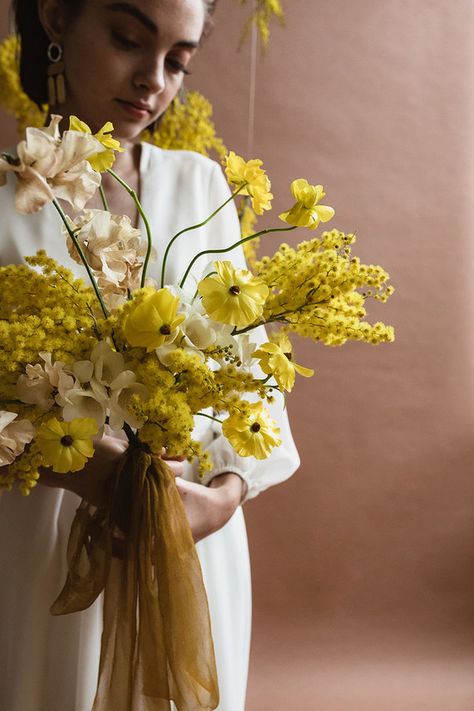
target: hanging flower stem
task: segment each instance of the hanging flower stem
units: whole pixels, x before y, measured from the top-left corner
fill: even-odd
[[[207,250],[202,251],[193,257],[179,285],[182,288],[191,269],[197,259],[206,254],[219,254],[228,252],[245,243],[266,234],[280,232],[285,232],[294,230],[297,226],[292,226],[285,228],[268,228],[243,238],[226,248]]]
[[[185,233],[199,228],[206,225],[220,211],[229,203],[233,200],[236,195],[240,193],[240,191],[246,187],[247,183],[244,183],[235,190],[228,199],[217,208],[210,216],[200,223],[193,225],[182,230],[175,234],[170,240],[165,250],[163,260],[161,276],[161,288],[164,287],[166,263],[171,246],[176,240],[180,236]]]
[[[99,185],[99,192],[102,202],[104,210],[109,211],[109,208],[104,189],[103,189],[102,185]]]
[[[132,188],[117,174],[111,169],[107,169],[109,174],[122,185],[132,198],[141,217],[144,223],[147,236],[147,249],[142,271],[141,283],[140,285],[142,289],[145,286],[146,276],[148,265],[152,250],[152,239],[150,225],[141,205],[136,191]]]
[[[195,414],[206,418],[207,418],[220,424],[222,424],[222,420],[219,419],[206,413],[200,412],[199,412]]]
[[[86,270],[100,305],[105,318],[108,318],[109,314],[104,302],[95,278],[90,267],[85,258],[84,254],[75,234],[71,228],[64,212],[56,199],[53,199],[53,204],[58,212],[75,247]]]

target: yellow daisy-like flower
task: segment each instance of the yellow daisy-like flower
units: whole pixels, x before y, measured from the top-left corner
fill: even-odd
[[[101,173],[106,171],[111,168],[115,160],[115,152],[123,152],[124,150],[121,146],[119,141],[110,135],[114,128],[112,123],[109,121],[93,136],[107,149],[99,153],[94,154],[87,159],[94,170]],[[89,126],[75,116],[70,116],[70,121],[69,130],[73,130],[91,134],[91,130]]]
[[[259,364],[263,372],[268,375],[273,375],[280,389],[290,392],[294,385],[296,372],[305,377],[310,377],[314,375],[314,370],[304,367],[293,362],[291,344],[288,337],[284,337],[280,344],[267,342],[260,346],[252,355],[259,360]]]
[[[249,270],[235,269],[230,261],[214,262],[217,274],[212,274],[200,281],[197,288],[202,298],[202,304],[207,314],[213,319],[219,322],[239,327],[244,327],[254,322],[261,316],[265,302],[269,294],[269,288],[263,281],[254,276]]]
[[[261,160],[255,159],[245,162],[243,158],[231,151],[224,160],[225,170],[228,182],[238,187],[245,185],[245,187],[240,190],[240,194],[250,196],[254,211],[259,215],[263,214],[263,210],[271,210],[271,201],[274,195],[270,192],[271,186],[270,181],[264,170],[259,166],[263,165]]]
[[[335,212],[333,208],[325,205],[318,205],[319,202],[325,195],[322,185],[311,186],[306,179],[297,179],[292,182],[291,187],[291,191],[296,203],[290,210],[279,215],[279,218],[291,225],[301,227],[307,227],[314,230],[318,225],[320,221],[324,223],[329,221],[334,216]]]
[[[185,319],[185,313],[177,313],[179,298],[174,296],[168,289],[163,288],[145,297],[128,315],[124,324],[124,334],[130,345],[147,348],[147,352],[173,341],[178,333],[178,327]]]
[[[98,428],[95,418],[78,418],[68,422],[61,422],[55,417],[41,424],[37,431],[35,440],[43,458],[43,463],[47,466],[51,466],[55,472],[61,473],[74,472],[82,469],[89,458],[93,456],[94,450],[92,439],[98,432]]]
[[[269,456],[273,448],[282,444],[279,436],[280,430],[263,405],[261,401],[256,403],[244,403],[245,407],[242,412],[234,411],[222,424],[223,433],[240,456],[253,456],[258,459],[264,459]]]

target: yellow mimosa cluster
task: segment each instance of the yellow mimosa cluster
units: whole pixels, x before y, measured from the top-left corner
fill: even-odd
[[[393,292],[393,287],[388,284],[389,275],[378,265],[363,265],[358,258],[351,258],[351,246],[355,241],[355,235],[333,230],[325,233],[320,237],[300,243],[295,249],[284,243],[272,257],[264,257],[255,266],[255,274],[266,283],[271,293],[265,304],[263,318],[266,323],[282,323],[286,329],[329,345],[341,345],[348,340],[360,340],[375,344],[394,339],[393,328],[382,323],[372,325],[365,322],[365,300],[370,296],[384,302]]]

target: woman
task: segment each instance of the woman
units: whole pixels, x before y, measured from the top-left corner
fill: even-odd
[[[37,13],[35,0],[16,0],[16,18],[22,42],[22,82],[28,94],[38,103],[46,103],[47,52],[50,60],[62,54],[66,91],[63,103],[50,107],[52,113],[78,116],[95,131],[110,120],[125,152],[118,154],[114,169],[138,192],[150,223],[159,255],[171,234],[203,219],[230,194],[219,167],[211,161],[191,152],[164,151],[139,142],[140,133],[164,113],[179,89],[208,24],[214,3],[209,0],[39,0]],[[97,483],[114,472],[126,445],[120,440],[108,436],[98,444],[96,454],[83,472],[59,477],[45,471],[40,485],[27,500],[15,492],[3,495],[0,501],[0,566],[3,573],[0,594],[0,706],[7,711],[90,711],[96,686],[101,627],[99,602],[84,612],[57,618],[47,612],[64,579],[67,535],[80,496],[92,501],[97,494]],[[196,422],[196,434],[212,454],[214,469],[204,482],[199,481],[194,467],[185,462],[171,462],[200,557],[209,602],[221,697],[219,711],[244,711],[249,648],[251,607],[248,553],[241,503],[291,475],[299,463],[281,402],[274,405],[272,414],[279,421],[283,443],[264,463],[238,457],[209,420]],[[0,263],[17,263],[40,248],[77,271],[60,236],[57,214],[48,206],[35,216],[22,216],[13,211],[13,182],[0,191],[2,221]],[[208,226],[175,243],[165,281],[176,284],[192,254],[201,249],[222,247],[239,239],[239,228],[234,207],[230,204]],[[118,184],[105,174],[103,184],[111,212],[128,215],[138,223],[133,204]],[[243,255],[233,252],[233,262],[243,264]],[[161,266],[157,263],[150,275],[158,277]],[[198,263],[194,273],[197,277],[205,264]],[[101,207],[95,197],[87,207]]]

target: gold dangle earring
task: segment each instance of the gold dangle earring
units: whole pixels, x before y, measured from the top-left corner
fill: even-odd
[[[66,98],[64,70],[64,62],[62,61],[63,51],[61,45],[55,42],[51,42],[48,47],[47,54],[50,64],[47,71],[48,75],[48,101],[50,106],[64,103]]]

